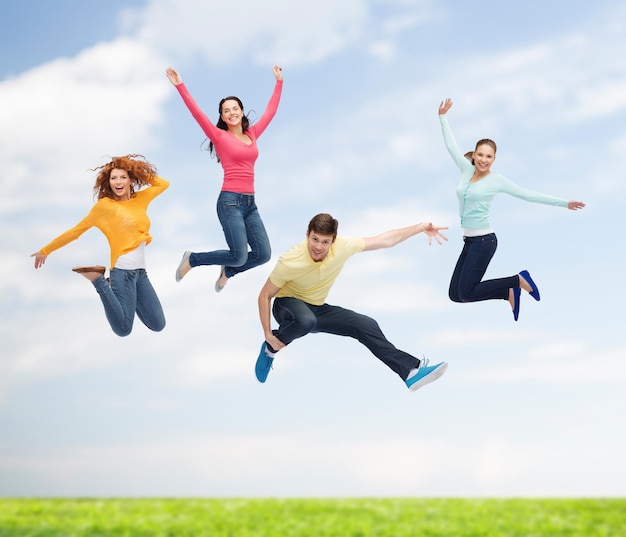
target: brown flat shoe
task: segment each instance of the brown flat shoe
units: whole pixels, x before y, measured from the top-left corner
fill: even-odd
[[[80,266],[72,268],[72,272],[73,271],[80,274],[87,273],[99,273],[103,275],[105,274],[106,268],[106,267],[98,265],[94,266]]]

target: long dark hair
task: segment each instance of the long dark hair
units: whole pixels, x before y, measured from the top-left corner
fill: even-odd
[[[219,104],[218,110],[219,116],[218,120],[216,124],[217,128],[227,131],[228,127],[226,123],[222,120],[222,109],[224,102],[228,100],[232,100],[236,101],[243,112],[244,108],[242,101],[236,96],[229,96],[222,99]],[[248,118],[244,112],[243,117],[242,118],[242,131],[245,133],[249,127],[250,123]],[[220,162],[220,159],[215,150],[214,145],[212,141],[210,141],[209,146],[209,150],[211,157],[215,156],[217,158],[217,162]]]

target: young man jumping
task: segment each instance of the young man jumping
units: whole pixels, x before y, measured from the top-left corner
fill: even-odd
[[[355,338],[398,375],[410,390],[414,391],[439,378],[447,368],[446,361],[429,367],[426,360],[421,360],[398,349],[388,341],[374,319],[347,309],[325,303],[328,293],[347,260],[356,253],[392,247],[419,233],[425,233],[429,238],[429,246],[434,238],[438,244],[447,239],[440,231],[448,228],[434,226],[430,223],[421,223],[403,228],[390,230],[370,238],[337,236],[338,221],[328,214],[322,212],[311,219],[304,240],[281,256],[261,291],[258,300],[260,318],[265,337],[255,368],[257,379],[262,383],[266,381],[276,353],[294,340],[312,332],[320,332]],[[271,330],[271,310],[279,326],[278,330]]]

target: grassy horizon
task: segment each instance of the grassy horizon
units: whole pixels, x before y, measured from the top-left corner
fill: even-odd
[[[615,537],[626,533],[626,499],[466,499],[444,498],[420,499],[400,498],[290,499],[116,498],[0,499],[0,537],[314,537],[529,537]]]

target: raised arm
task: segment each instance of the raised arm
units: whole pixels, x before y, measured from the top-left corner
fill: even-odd
[[[276,81],[273,92],[264,112],[255,124],[250,128],[254,130],[255,136],[258,138],[265,130],[276,114],[282,93],[283,80],[282,73],[282,68],[274,65],[273,71]]]
[[[410,226],[387,231],[373,237],[364,238],[365,244],[363,251],[369,251],[392,247],[406,240],[411,237],[420,233],[425,233],[428,237],[428,242],[431,246],[433,237],[438,244],[442,244],[441,239],[448,241],[447,237],[441,233],[441,230],[447,230],[447,227],[443,227],[435,226],[431,223],[421,223]]]
[[[166,180],[156,175],[151,177],[148,184],[150,185],[149,188],[141,189],[142,196],[146,196],[147,200],[152,200],[163,192],[169,187],[170,183]]]
[[[448,98],[441,102],[438,109],[440,122],[445,145],[450,155],[460,171],[469,173],[470,171],[473,173],[474,168],[470,161],[465,157],[463,152],[460,151],[449,126],[446,115],[454,103]]]
[[[174,69],[169,66],[166,70],[166,76],[178,91],[185,104],[192,115],[205,134],[211,141],[215,141],[216,137],[220,135],[224,132],[217,128],[200,108],[195,101],[184,84],[181,75]]]
[[[447,98],[439,104],[439,115],[445,115],[453,105],[453,101],[449,98]]]
[[[269,278],[268,278],[259,295],[258,300],[258,306],[260,319],[266,343],[267,342],[276,352],[286,346],[285,344],[274,335],[271,328],[271,303],[272,299],[278,292],[280,288],[273,284]]]

